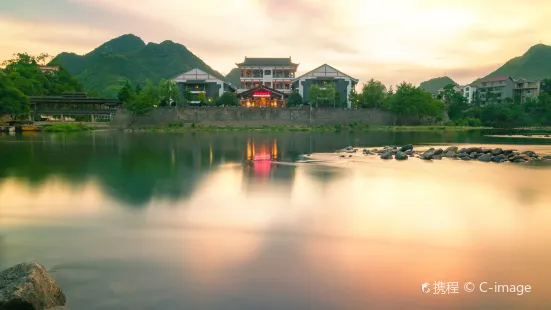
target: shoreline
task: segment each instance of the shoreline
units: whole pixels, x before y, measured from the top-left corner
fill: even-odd
[[[119,129],[128,132],[198,132],[225,131],[276,131],[299,132],[341,132],[345,131],[352,132],[360,131],[365,132],[393,132],[397,131],[404,132],[443,131],[467,131],[474,130],[493,129],[488,127],[447,126],[430,125],[408,126],[376,126],[354,125],[320,125],[316,126],[298,125],[281,125],[245,126],[226,125],[174,124],[170,124],[165,126],[145,126],[134,128]]]

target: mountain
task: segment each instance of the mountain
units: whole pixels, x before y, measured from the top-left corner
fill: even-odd
[[[239,88],[241,81],[240,83],[240,79],[241,73],[239,68],[234,68],[226,75],[225,79],[234,86]]]
[[[484,78],[503,76],[510,76],[514,78],[522,77],[527,78],[533,78],[542,79],[551,77],[551,46],[542,44],[538,44],[533,46],[523,55],[512,59],[508,61],[501,67]]]
[[[194,68],[198,68],[219,78],[224,79],[222,75],[213,69],[182,45],[169,40],[164,41],[159,44],[153,43],[146,44],[142,39],[132,34],[126,34],[106,42],[87,54],[79,55],[72,53],[62,53],[58,55],[51,61],[50,65],[59,65],[67,69],[84,87],[86,91],[97,91],[107,97],[115,97],[120,89],[128,80],[134,85],[145,83],[148,79],[155,83],[164,78],[169,79]]]
[[[454,85],[458,85],[457,83],[450,78],[446,76],[442,77],[435,78],[422,82],[419,87],[424,90],[432,94],[434,94],[438,92],[438,90],[450,84]]]

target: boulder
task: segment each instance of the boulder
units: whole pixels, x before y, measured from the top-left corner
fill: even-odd
[[[400,149],[401,152],[404,152],[413,150],[413,146],[412,144],[409,144],[402,146]]]
[[[367,149],[363,149],[363,154],[368,155],[370,154],[370,151]]]
[[[445,157],[451,158],[456,157],[456,153],[453,151],[448,151],[445,153]]]
[[[411,150],[407,151],[404,153],[409,156],[413,156],[414,154],[415,153]]]
[[[517,158],[513,161],[516,163],[522,163],[527,161],[521,158]]]
[[[393,158],[391,153],[389,152],[383,152],[380,156],[381,159],[391,159]]]
[[[434,155],[434,148],[430,148],[429,150],[425,151],[422,155],[422,159],[428,160],[432,159],[432,158]]]
[[[481,155],[478,159],[479,161],[484,162],[490,162],[492,159],[492,155],[488,154],[485,154]]]
[[[441,160],[442,159],[442,155],[433,155],[432,159],[435,160]]]
[[[456,146],[451,146],[447,148],[446,149],[444,152],[445,153],[452,152],[457,153],[458,149],[458,147]]]
[[[404,152],[400,152],[402,151],[396,153],[395,158],[397,160],[406,160],[408,159],[408,155]]]
[[[503,156],[501,155],[495,155],[497,156],[493,156],[491,159],[492,162],[504,162],[505,160]]]
[[[467,153],[467,149],[465,148],[463,148],[459,150],[459,153]]]
[[[491,153],[492,151],[492,149],[487,148],[483,148],[482,151],[482,153],[487,154]]]
[[[495,155],[499,155],[504,152],[503,151],[501,148],[496,148],[492,150],[491,153],[492,155],[497,156]]]
[[[19,309],[30,310],[44,310],[64,306],[66,305],[66,298],[63,292],[47,272],[43,266],[37,263],[22,263],[0,272],[0,309],[5,310],[15,310]]]
[[[478,157],[478,153],[474,152],[471,152],[469,155],[470,158],[472,159],[476,159]]]
[[[524,151],[526,152],[522,152],[522,154],[525,154],[530,157],[536,157],[537,155],[535,152],[531,151]]]
[[[345,148],[345,151],[352,151],[353,149],[353,147],[351,146],[349,146]]]
[[[547,160],[551,160],[551,155],[545,155],[547,156],[543,156],[543,159]]]
[[[483,151],[484,150],[480,147],[471,147],[466,149],[466,152],[469,153],[469,154],[474,152],[475,153],[482,153]]]
[[[438,150],[437,148],[434,152],[434,155],[442,155],[443,153],[443,151],[440,147]]]
[[[511,154],[513,154],[514,150],[505,150],[504,149],[503,154],[507,156]]]

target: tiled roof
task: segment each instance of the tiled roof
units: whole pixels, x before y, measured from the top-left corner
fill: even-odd
[[[236,64],[238,65],[251,66],[289,66],[298,65],[291,61],[291,57],[285,58],[251,58],[245,57],[245,58],[244,62]]]
[[[479,82],[493,82],[504,81],[511,78],[508,76],[504,76],[506,77],[492,77],[480,80]]]

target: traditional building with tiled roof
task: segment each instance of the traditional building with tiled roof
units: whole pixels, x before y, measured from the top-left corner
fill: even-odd
[[[241,72],[240,81],[237,92],[240,93],[257,87],[264,86],[288,94],[292,92],[291,87],[292,80],[294,79],[299,64],[292,62],[291,57],[285,58],[253,58],[245,57],[244,61],[240,63],[236,63]]]
[[[187,92],[191,93],[192,98],[190,100],[192,104],[205,104],[209,101],[217,100],[225,92],[235,92],[236,89],[229,83],[199,69],[196,68],[179,75],[173,78],[172,81],[178,85],[180,96],[183,96]]]
[[[359,80],[341,72],[328,64],[324,64],[298,77],[293,80],[293,89],[297,89],[303,99],[303,103],[308,101],[308,91],[311,86],[316,85],[322,85],[326,83],[335,83],[338,101],[335,106],[342,106],[342,103],[346,103],[346,107],[351,108],[352,103],[350,99],[350,93],[355,87]]]

